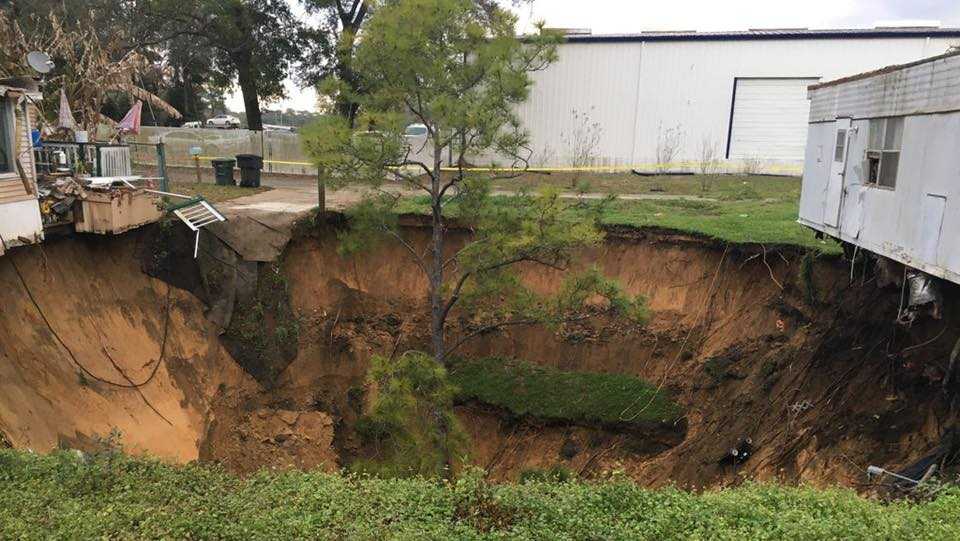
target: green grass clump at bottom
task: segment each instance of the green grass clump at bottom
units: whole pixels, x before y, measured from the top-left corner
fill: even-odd
[[[487,358],[483,359],[455,361],[450,373],[450,380],[459,388],[458,400],[475,400],[506,409],[517,415],[572,422],[622,424],[627,420],[631,423],[652,423],[674,420],[682,414],[680,408],[670,400],[665,390],[657,391],[656,387],[638,378],[629,375],[563,371],[534,365],[525,361]]]
[[[176,467],[145,459],[84,460],[67,451],[45,456],[0,449],[0,537],[8,539],[398,539],[944,539],[960,539],[960,490],[948,487],[931,502],[886,504],[860,497],[850,490],[801,488],[749,484],[733,489],[694,494],[671,488],[650,490],[628,481],[505,484],[493,486],[471,472],[451,483],[420,478],[390,480],[304,472],[264,472],[241,480],[216,468],[194,465]]]

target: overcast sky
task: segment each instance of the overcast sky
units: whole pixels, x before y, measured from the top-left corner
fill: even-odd
[[[872,27],[879,23],[909,19],[915,20],[938,21],[945,25],[960,25],[960,3],[956,0],[736,0],[713,1],[689,0],[648,1],[638,0],[537,0],[532,7],[533,18],[545,20],[549,26],[583,28],[590,28],[596,33],[631,33],[643,30],[742,30],[753,28],[807,27],[811,28]],[[529,19],[531,8],[523,8],[520,15],[524,20]]]
[[[639,0],[535,0],[533,4],[519,9],[521,30],[528,29],[531,20],[544,20],[548,26],[567,28],[589,28],[595,33],[634,33],[646,30],[696,30],[700,31],[739,30],[754,28],[820,28],[873,27],[879,25],[938,24],[945,26],[960,26],[960,0],[671,0],[661,1]],[[275,107],[314,110],[317,95],[311,89],[301,91],[288,81],[289,99],[267,107]],[[227,106],[236,111],[242,110],[242,102],[238,92],[228,99]]]

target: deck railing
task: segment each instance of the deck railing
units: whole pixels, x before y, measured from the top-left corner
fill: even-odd
[[[41,146],[34,149],[35,164],[39,174],[65,173],[76,174],[88,174],[94,176],[128,176],[132,174],[132,166],[131,151],[141,154],[154,153],[157,165],[157,175],[160,179],[160,188],[166,191],[168,183],[163,143],[143,143],[139,142],[121,143],[83,143],[56,141],[44,141]]]

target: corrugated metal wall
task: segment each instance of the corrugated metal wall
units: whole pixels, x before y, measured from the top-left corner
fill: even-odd
[[[824,81],[943,53],[952,41],[945,38],[876,38],[852,39],[624,42],[614,43],[568,43],[560,46],[558,62],[534,76],[536,82],[529,101],[520,108],[520,116],[531,134],[535,165],[557,166],[570,165],[570,154],[564,141],[577,127],[573,112],[586,112],[603,127],[596,166],[643,166],[655,163],[658,134],[670,129],[680,129],[685,139],[677,160],[693,168],[702,141],[714,142],[724,151],[727,142],[735,77],[812,77]],[[791,160],[769,160],[768,169],[798,173],[802,167],[803,155]],[[725,167],[735,169],[740,165],[734,161],[725,161]]]
[[[559,46],[559,61],[543,71],[535,73],[536,82],[529,98],[519,109],[525,127],[531,132],[534,165],[562,166],[571,164],[568,141],[579,127],[575,114],[586,115],[593,122],[598,122],[601,137],[595,165],[619,166],[631,163],[635,132],[634,127],[639,103],[637,97],[643,47],[642,43],[609,44],[586,43]]]

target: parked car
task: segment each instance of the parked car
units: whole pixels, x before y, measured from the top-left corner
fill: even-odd
[[[428,129],[425,124],[417,123],[407,125],[404,131],[404,139],[409,149],[414,153],[418,153],[424,149],[427,143],[428,137]]]
[[[240,127],[240,120],[236,117],[224,114],[220,114],[206,120],[206,127],[211,128],[236,129]]]
[[[292,126],[273,125],[269,124],[263,124],[263,131],[270,131],[292,133],[296,133],[296,128]]]
[[[203,122],[199,121],[190,121],[182,124],[181,128],[202,128],[203,126]]]
[[[424,136],[428,135],[428,130],[426,125],[421,123],[416,123],[408,125],[405,129],[405,136],[410,137],[415,137]]]

